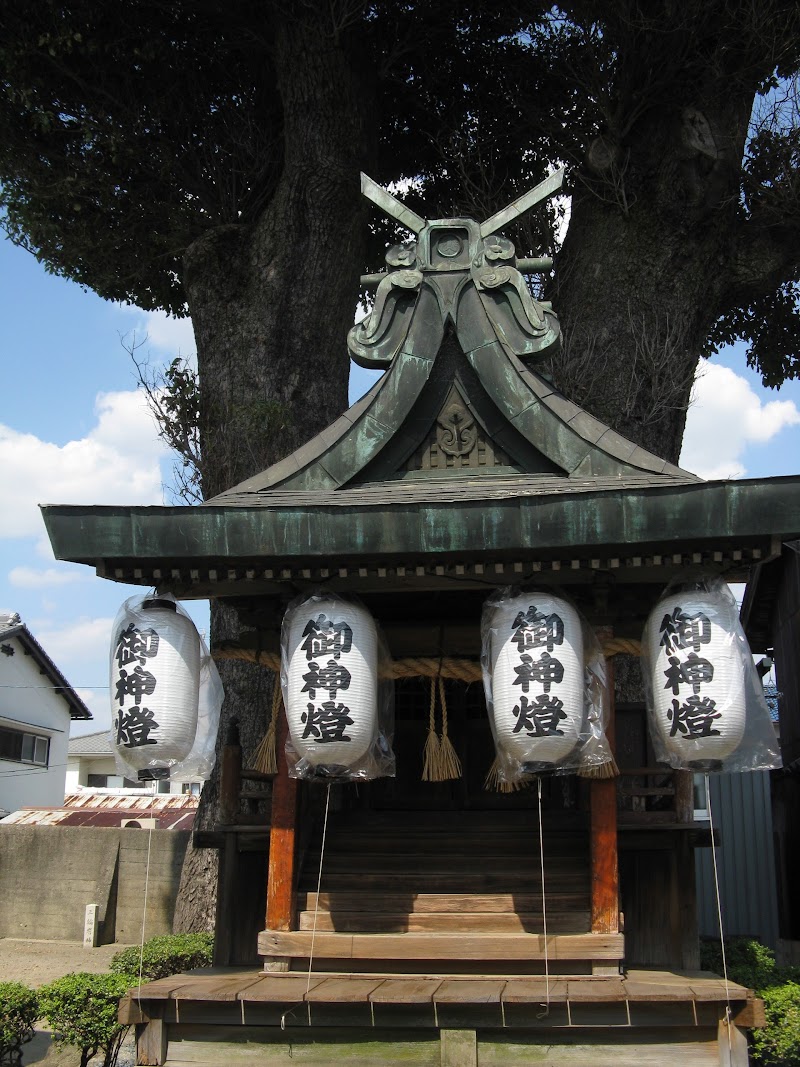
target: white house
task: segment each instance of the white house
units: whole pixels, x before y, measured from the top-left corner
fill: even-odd
[[[17,614],[0,613],[0,817],[23,807],[53,806],[63,803],[70,725],[71,720],[91,720],[92,714],[21,620]]]
[[[153,792],[156,783],[142,782],[120,776],[115,763],[114,751],[107,729],[71,739],[69,743],[65,791],[70,794],[82,789],[101,790],[137,789],[144,793]],[[203,782],[199,780],[187,783],[161,781],[157,782],[157,792],[162,793],[183,794],[192,793],[198,796]]]

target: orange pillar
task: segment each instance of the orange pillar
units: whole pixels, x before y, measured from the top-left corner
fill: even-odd
[[[617,791],[615,778],[590,780],[591,928],[592,933],[616,933],[619,929],[619,881],[617,827]],[[607,658],[606,663],[606,682],[609,717],[607,736],[613,754],[615,748],[614,727],[614,682],[613,659]]]
[[[278,773],[273,783],[272,808],[267,891],[266,926],[268,930],[291,930],[294,924],[296,905],[296,834],[298,791],[298,780],[289,777],[284,747],[289,727],[282,707],[277,725],[276,750]]]

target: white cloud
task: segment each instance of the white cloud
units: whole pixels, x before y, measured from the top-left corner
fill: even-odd
[[[109,693],[108,689],[89,689],[77,688],[76,692],[90,710],[93,716],[93,721],[90,726],[86,724],[85,729],[81,729],[81,733],[95,732],[104,728],[110,728],[110,722],[111,718]],[[75,723],[71,730],[71,736],[77,736]]]
[[[8,575],[9,584],[14,587],[25,589],[43,589],[82,581],[92,575],[84,569],[78,570],[72,570],[65,564],[63,568],[55,568],[37,569],[26,566],[19,566],[12,568]]]
[[[37,507],[38,503],[103,504],[162,504],[160,458],[166,453],[141,391],[99,394],[96,403],[97,424],[86,437],[59,446],[28,433],[22,433],[0,424],[0,468],[3,472],[3,507],[0,511],[0,537],[34,536],[41,533],[41,518]]]
[[[141,347],[137,349],[137,359],[146,358],[153,355],[163,358],[166,363],[178,355],[189,358],[193,363],[196,352],[196,344],[192,322],[189,317],[178,319],[159,310],[144,312],[132,305],[121,305],[122,309],[137,317],[130,335],[126,336],[126,344],[136,340],[137,346],[141,343]]]
[[[800,412],[793,402],[776,400],[763,403],[747,381],[729,368],[703,360],[693,391],[693,402],[688,411],[681,458],[681,466],[707,479],[736,478],[747,474],[742,455],[749,445],[767,443],[786,427],[800,425]]]
[[[94,618],[83,616],[74,619],[65,624],[39,628],[33,631],[36,638],[53,661],[63,669],[68,662],[71,670],[91,668],[95,675],[98,669],[97,664],[102,664],[102,676],[99,680],[90,678],[68,678],[71,684],[77,683],[86,685],[105,684],[108,669],[107,660],[113,622],[113,617]]]

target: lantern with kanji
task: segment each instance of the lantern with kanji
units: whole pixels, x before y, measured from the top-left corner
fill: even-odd
[[[704,769],[717,766],[736,750],[744,736],[747,704],[746,671],[753,661],[739,624],[737,609],[732,596],[703,588],[691,588],[662,598],[650,614],[643,637],[647,689],[651,728],[656,756],[676,767]]]
[[[121,762],[139,773],[139,779],[169,777],[169,770],[188,756],[194,745],[198,724],[201,642],[193,621],[179,612],[174,601],[166,598],[146,599],[138,605],[132,597],[117,618],[112,638],[110,668],[113,742]]]
[[[500,762],[518,765],[524,770],[557,764],[568,756],[579,740],[584,717],[584,650],[581,620],[576,610],[566,601],[548,592],[504,595],[489,602],[483,620],[483,660],[485,688]]]
[[[344,772],[356,765],[371,747],[378,733],[378,636],[374,619],[363,606],[338,596],[317,594],[291,606],[284,618],[282,640],[282,685],[291,743],[298,756],[313,768],[324,768],[330,773]]]

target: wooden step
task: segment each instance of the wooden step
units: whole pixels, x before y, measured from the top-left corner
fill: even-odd
[[[370,894],[391,888],[400,892],[404,890],[411,894],[420,892],[433,893],[535,893],[539,888],[539,879],[532,874],[516,871],[490,871],[468,875],[463,872],[422,873],[413,869],[391,873],[339,872],[323,871],[322,885],[324,890],[330,892],[354,892],[359,889]],[[564,876],[557,879],[546,877],[547,890],[577,893],[588,889],[588,872],[568,878]],[[306,892],[318,881],[311,871],[306,869],[300,888]]]
[[[379,912],[371,911],[334,912],[320,911],[315,914],[313,910],[299,912],[298,924],[300,931],[317,930],[358,933],[488,932],[507,933],[517,932],[540,933],[544,930],[541,910],[537,913],[444,912],[440,913]],[[590,931],[590,910],[575,910],[568,912],[547,912],[547,933],[584,933]]]
[[[258,950],[260,955],[293,958],[309,958],[313,937],[315,957],[328,959],[433,960],[541,960],[545,958],[545,939],[541,934],[523,933],[485,933],[463,934],[441,933],[414,933],[384,934],[294,931],[265,930],[259,935]],[[555,961],[574,960],[619,960],[623,959],[624,937],[620,934],[585,934],[554,934],[547,937],[547,957]]]
[[[541,910],[541,894],[531,893],[511,894],[507,893],[489,894],[454,893],[450,894],[402,893],[365,894],[361,892],[321,892],[319,896],[319,909],[332,912],[369,911],[419,913],[498,913],[535,912]],[[573,907],[579,908],[586,905],[586,894],[557,894],[547,891],[547,906],[555,911],[566,911]],[[298,894],[298,906],[300,910],[312,911],[317,905],[317,894],[312,892]]]
[[[443,873],[462,871],[467,874],[478,873],[487,863],[502,870],[510,868],[539,876],[541,871],[541,862],[538,856],[511,856],[501,858],[459,854],[450,855],[410,853],[382,853],[349,855],[326,850],[323,863],[323,873],[329,871],[362,870],[366,873],[406,871],[411,866],[420,872]],[[545,876],[573,875],[583,873],[588,869],[588,863],[584,858],[572,857],[556,857],[545,861]],[[318,871],[320,863],[319,853],[307,852],[305,858],[306,865]]]

